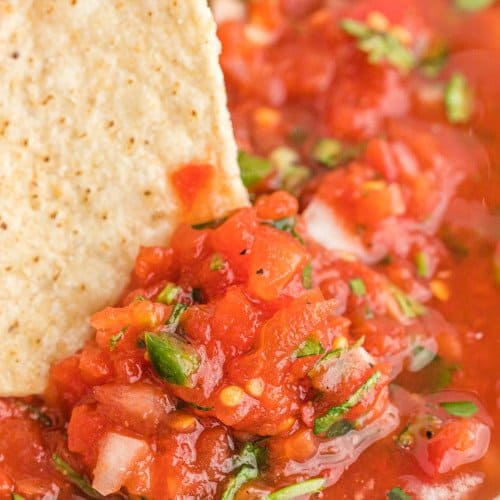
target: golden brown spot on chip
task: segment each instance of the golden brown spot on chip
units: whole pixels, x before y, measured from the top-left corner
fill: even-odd
[[[153,213],[151,217],[151,221],[154,222],[165,218],[166,217],[166,213],[163,211],[157,211]]]
[[[17,320],[11,324],[8,328],[8,332],[11,333],[16,329],[18,328],[19,324],[19,323]]]
[[[8,120],[5,120],[2,125],[0,131],[0,135],[4,135],[4,134],[10,123]]]

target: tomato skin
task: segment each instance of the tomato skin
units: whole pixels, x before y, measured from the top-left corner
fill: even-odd
[[[269,30],[275,29],[281,26],[283,20],[280,5],[280,0],[251,0],[249,3],[249,19],[251,24]]]
[[[104,382],[110,374],[111,370],[111,364],[106,352],[99,349],[96,345],[88,344],[82,352],[79,363],[80,373],[85,382],[89,385],[95,385]]]
[[[171,239],[171,247],[175,255],[175,262],[178,267],[178,273],[190,267],[193,261],[201,260],[209,255],[210,251],[208,244],[209,231],[196,229],[186,224],[181,224],[174,233]]]
[[[109,352],[111,337],[120,334],[121,341],[116,344],[116,348],[121,349],[126,347],[130,348],[135,345],[137,333],[146,329],[153,330],[159,325],[164,324],[169,317],[172,311],[172,307],[158,302],[153,302],[146,300],[137,300],[132,303],[124,307],[108,307],[97,313],[91,317],[91,324],[97,331],[96,339],[100,348]]]
[[[171,268],[173,260],[173,250],[159,247],[141,247],[138,255],[136,261],[134,273],[134,277],[138,286],[142,286],[147,285],[153,281],[162,278],[167,279],[172,276],[172,272]]]
[[[89,387],[81,375],[79,366],[80,362],[80,355],[75,355],[62,360],[52,366],[49,374],[50,382],[49,387],[46,394],[46,398],[54,405],[58,404],[68,413],[74,406],[88,391]]]
[[[430,439],[427,445],[428,461],[428,465],[421,460],[421,464],[425,464],[426,470],[434,474],[438,473],[443,474],[448,472],[467,462],[475,461],[485,453],[489,443],[490,432],[488,427],[474,419],[463,419],[461,420],[452,420],[445,423],[435,436]]]
[[[97,412],[89,406],[84,405],[74,407],[68,427],[68,448],[71,452],[78,453],[85,465],[91,469],[96,465],[99,449],[99,444],[102,438],[110,427],[110,424],[105,416]]]
[[[264,220],[272,220],[295,216],[298,211],[298,203],[297,199],[288,193],[283,191],[278,191],[268,195],[264,195],[259,197],[255,205],[255,209],[258,217]]]
[[[248,288],[250,293],[255,297],[267,300],[271,300],[277,298],[296,272],[306,264],[307,260],[306,252],[299,242],[290,235],[283,232],[278,232],[274,229],[266,226],[260,226],[256,232],[256,239],[253,246],[250,259]]]
[[[260,377],[274,385],[279,383],[280,378],[284,376],[285,372],[276,373],[275,367],[284,367],[292,363],[291,355],[309,335],[317,329],[321,339],[322,331],[320,327],[331,313],[333,306],[331,302],[321,301],[321,292],[313,290],[301,298],[297,299],[288,306],[275,314],[269,321],[265,323],[259,337],[259,341],[255,349],[246,355],[238,358],[231,363],[229,369],[229,376],[232,381],[244,384],[254,377]]]
[[[254,342],[257,330],[261,323],[260,318],[261,316],[258,311],[247,298],[241,289],[232,286],[226,293],[216,304],[212,321],[212,339],[218,339],[222,344],[227,357],[235,357],[249,350]]]
[[[249,256],[255,237],[255,232],[257,225],[257,221],[254,210],[248,208],[244,208],[231,217],[220,226],[210,233],[210,238],[211,244],[215,250],[221,253],[229,262],[231,267],[234,271],[237,281],[243,282],[248,278]]]

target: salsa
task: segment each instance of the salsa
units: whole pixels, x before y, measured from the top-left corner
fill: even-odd
[[[118,304],[95,313],[90,320],[96,334],[79,352],[53,365],[45,395],[0,399],[0,498],[12,498],[252,499],[331,498],[491,498],[500,493],[500,368],[495,355],[500,343],[500,203],[498,63],[500,6],[485,1],[411,0],[251,0],[218,23],[223,49],[221,58],[238,145],[241,175],[254,203],[221,219],[194,226],[182,224],[165,247],[141,247],[129,284]],[[172,180],[187,211],[196,209],[210,180],[207,165],[185,165]]]

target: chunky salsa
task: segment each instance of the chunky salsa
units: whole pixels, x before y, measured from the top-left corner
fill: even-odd
[[[500,338],[500,140],[500,100],[498,96],[500,6],[484,0],[247,0],[219,20],[223,67],[238,144],[241,175],[254,204],[199,226],[180,225],[167,246],[141,249],[122,301],[91,316],[96,335],[82,350],[52,366],[49,387],[43,396],[0,399],[0,498],[12,498],[253,499],[332,498],[361,499],[491,498],[500,493],[500,365],[497,360]],[[191,165],[176,172],[180,194],[188,204],[201,181],[203,166]]]

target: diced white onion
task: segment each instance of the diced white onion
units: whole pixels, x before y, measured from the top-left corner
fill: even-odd
[[[367,251],[358,236],[351,233],[346,229],[341,221],[330,207],[317,198],[314,198],[304,212],[304,219],[307,229],[308,235],[313,239],[326,248],[340,252],[352,254],[365,263],[373,263],[380,259],[383,255],[378,255],[382,252],[375,250],[372,253]]]
[[[95,489],[103,495],[107,495],[118,492],[124,484],[130,470],[133,470],[137,462],[145,458],[148,453],[149,449],[147,442],[116,433],[109,433],[104,438],[101,444],[97,463],[93,473],[94,477],[92,485]]]

